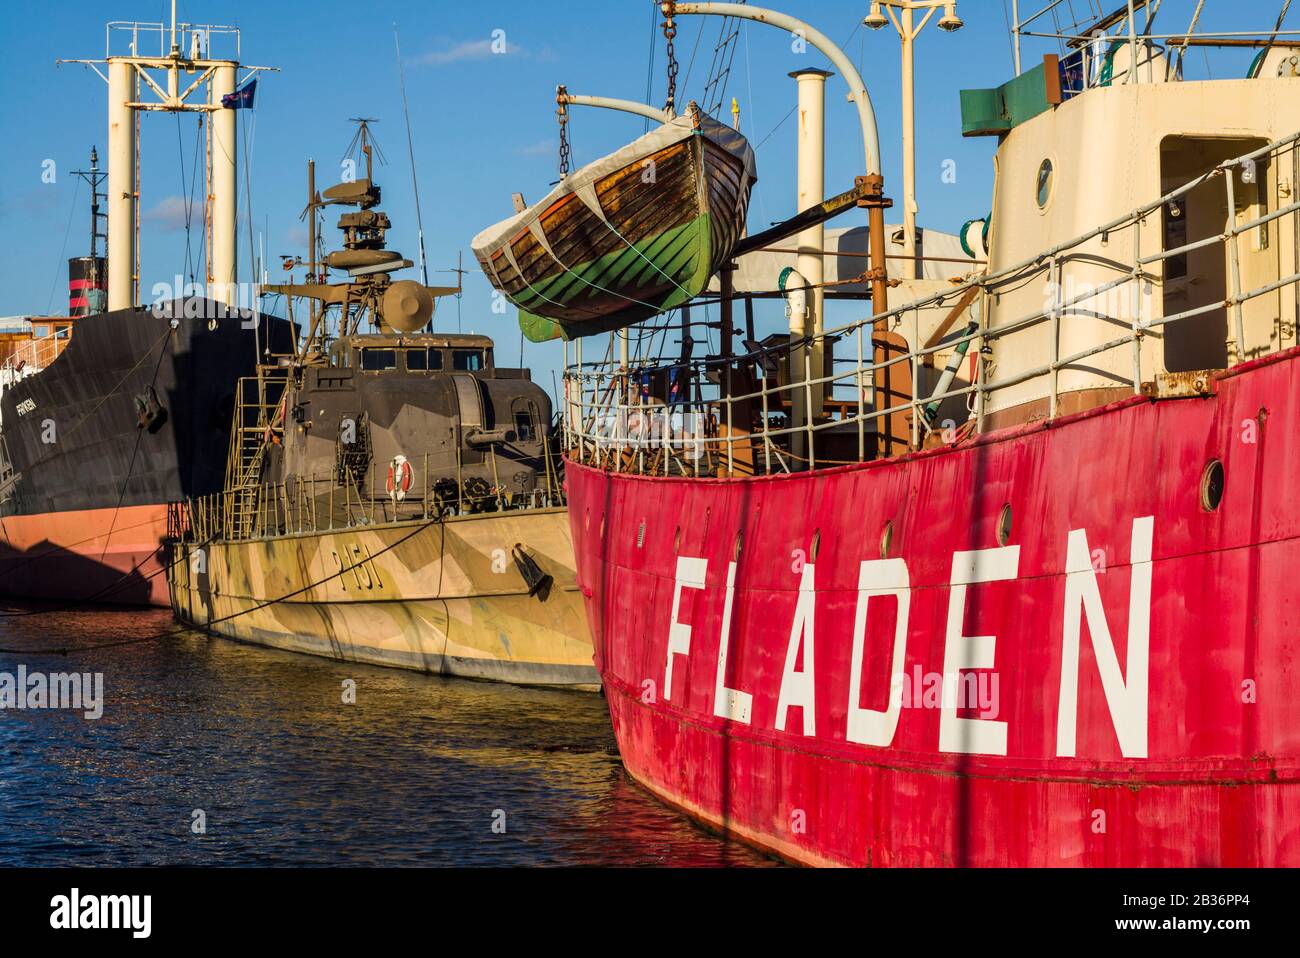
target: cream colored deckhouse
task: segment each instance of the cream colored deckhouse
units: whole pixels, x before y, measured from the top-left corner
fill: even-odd
[[[1299,165],[1294,142],[1281,143],[1300,130],[1300,36],[1273,28],[1277,5],[1255,2],[1234,5],[1246,17],[1268,19],[1264,32],[1245,35],[1246,22],[1227,35],[1197,32],[1208,5],[1169,3],[1157,22],[1150,20],[1162,3],[1117,4],[1118,12],[1077,36],[1057,36],[1066,56],[1050,55],[999,90],[963,91],[965,134],[1000,136],[988,242],[986,381],[1009,383],[985,397],[986,428],[1086,408],[1141,390],[1162,392],[1196,383],[1200,371],[1219,369],[1296,344],[1296,286],[1282,280],[1300,270],[1296,218],[1292,215]],[[1184,6],[1194,16],[1190,28],[1169,34],[1158,29],[1173,27]],[[1188,79],[1187,72],[1212,65],[1213,79]],[[1018,23],[1017,45],[1040,21]]]

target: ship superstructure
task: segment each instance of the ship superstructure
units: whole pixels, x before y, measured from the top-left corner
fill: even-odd
[[[385,243],[390,217],[380,210],[369,121],[361,119],[356,140],[365,159],[365,177],[317,192],[310,164],[307,212],[312,226],[309,260],[288,260],[289,269],[306,268],[306,281],[269,286],[267,291],[306,305],[305,335],[291,353],[268,357],[255,376],[240,381],[224,492],[177,503],[173,507],[174,560],[170,577],[173,606],[181,620],[244,641],[335,658],[476,678],[592,688],[598,684],[573,571],[550,400],[525,369],[499,368],[489,337],[430,331],[436,297],[459,294],[459,287],[433,287],[392,275],[415,265]],[[341,206],[342,248],[317,257],[317,218],[331,206]],[[329,282],[329,271],[346,274],[342,282]]]
[[[77,602],[166,605],[167,591],[159,554],[167,532],[167,501],[221,490],[237,381],[254,370],[259,349],[285,350],[293,340],[287,323],[249,308],[257,299],[236,285],[236,109],[249,105],[257,68],[239,64],[239,33],[236,28],[177,22],[173,3],[170,24],[113,22],[107,26],[105,57],[82,61],[108,83],[108,170],[101,170],[94,151],[89,170],[75,171],[90,185],[90,254],[69,261],[69,317],[32,323],[20,330],[0,368],[0,594]],[[204,275],[182,289],[168,288],[148,303],[141,300],[137,205],[140,192],[137,125],[143,115],[157,112],[202,114],[209,136],[202,222],[208,254]]]
[[[991,214],[961,233],[983,266],[912,300],[891,293],[875,257],[861,279],[872,291],[872,316],[830,330],[803,323],[819,283],[783,276],[792,335],[705,357],[640,353],[584,362],[579,341],[566,380],[566,474],[579,577],[623,761],[638,782],[694,816],[801,863],[868,865],[1292,865],[1300,863],[1300,694],[1295,665],[1300,621],[1290,582],[1300,507],[1290,490],[1300,364],[1295,339],[1300,281],[1299,36],[1279,20],[1210,33],[1198,4],[1132,2],[1075,26],[1047,30],[1038,16],[1016,22],[1017,76],[999,89],[962,91],[964,133],[999,138]],[[664,3],[665,18],[717,12],[789,25],[749,6]],[[1189,51],[1221,58],[1212,78],[1191,78]],[[868,26],[885,24],[905,3],[883,0],[867,13]],[[1023,48],[1045,32],[1055,52],[1030,65]],[[869,246],[883,255],[891,238],[873,221]]]

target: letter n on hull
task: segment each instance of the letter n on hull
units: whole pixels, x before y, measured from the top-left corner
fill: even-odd
[[[1075,757],[1077,742],[1080,630],[1086,622],[1106,701],[1123,756],[1144,759],[1148,753],[1148,677],[1154,516],[1133,519],[1130,553],[1131,570],[1126,667],[1121,675],[1116,649],[1105,614],[1085,530],[1071,530],[1068,535],[1060,691],[1057,730],[1057,757]]]

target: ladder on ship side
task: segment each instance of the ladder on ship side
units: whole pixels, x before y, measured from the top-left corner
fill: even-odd
[[[263,488],[262,479],[268,448],[282,439],[287,411],[283,407],[288,383],[287,370],[279,367],[264,367],[257,376],[241,378],[237,384],[226,476],[222,529],[225,538],[243,538],[252,534],[257,519]]]

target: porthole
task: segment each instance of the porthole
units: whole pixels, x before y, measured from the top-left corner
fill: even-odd
[[[880,556],[882,560],[888,558],[892,544],[893,534],[893,529],[892,520],[887,520],[882,531],[880,542]]]
[[[1223,464],[1218,460],[1211,460],[1206,466],[1203,472],[1200,484],[1200,503],[1203,510],[1207,512],[1216,512],[1221,503],[1225,488],[1225,474]]]
[[[998,519],[996,530],[996,536],[999,546],[1006,546],[1009,541],[1012,529],[1012,509],[1009,503],[1003,506]]]
[[[1054,181],[1054,167],[1051,159],[1044,159],[1039,168],[1036,180],[1036,199],[1037,205],[1040,210],[1045,208],[1051,198]]]

